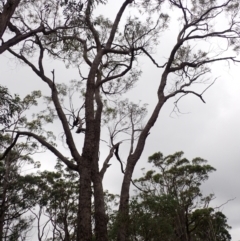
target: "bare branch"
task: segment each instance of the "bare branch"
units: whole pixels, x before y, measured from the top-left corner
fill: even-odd
[[[105,173],[107,169],[111,164],[109,164],[110,159],[112,158],[114,153],[115,147],[114,145],[110,150],[108,155],[103,164],[103,166],[100,172],[100,175],[103,180],[103,178]]]
[[[158,64],[150,54],[142,47],[141,49],[151,60],[158,68],[164,68],[167,64],[166,62],[164,65],[160,66]]]
[[[224,203],[219,206],[218,206],[213,209],[219,209],[223,206],[230,202],[235,200],[237,198],[235,197],[233,198],[232,198],[228,200]]]
[[[189,67],[196,68],[208,63],[217,62],[217,61],[230,60],[234,62],[240,62],[240,60],[235,59],[235,57],[222,57],[224,58],[219,58],[206,60],[195,63],[193,62],[183,62],[177,67],[171,67],[169,70],[169,72],[174,72],[179,70],[184,69],[184,67],[188,66]]]
[[[195,95],[201,99],[203,103],[206,103],[203,98],[202,95],[203,94],[199,94],[194,91],[190,91],[189,89],[189,91],[185,90],[180,90],[176,92],[180,93],[184,93],[184,95],[191,94]]]

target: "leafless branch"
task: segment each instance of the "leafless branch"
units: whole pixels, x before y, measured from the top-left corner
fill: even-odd
[[[224,57],[222,58],[210,59],[202,61],[196,63],[192,62],[183,62],[177,67],[171,67],[169,70],[169,72],[173,72],[178,71],[184,69],[184,67],[188,66],[189,67],[196,68],[202,66],[202,65],[214,62],[222,61],[226,60],[230,60],[234,62],[240,62],[240,60],[235,59],[235,57]]]
[[[224,203],[219,206],[218,206],[213,209],[219,209],[223,206],[232,201],[236,199],[236,197],[233,198],[228,200]]]
[[[160,66],[159,64],[158,66],[158,64],[155,60],[148,52],[149,51],[144,50],[146,49],[142,47],[141,50],[142,48],[142,50],[151,60],[158,68],[164,68],[165,67],[167,63],[165,63],[165,64]]]

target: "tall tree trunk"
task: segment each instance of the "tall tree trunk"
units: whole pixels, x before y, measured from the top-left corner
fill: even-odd
[[[85,159],[84,162],[86,166],[83,165],[79,171],[80,175],[79,182],[80,182],[79,187],[79,201],[78,205],[77,226],[77,241],[92,241],[92,235],[91,214],[91,170],[89,165]]]
[[[102,183],[102,176],[100,175],[99,168],[99,150],[101,131],[101,121],[103,105],[101,98],[100,91],[99,87],[95,89],[95,98],[97,106],[96,109],[94,127],[95,139],[93,157],[92,174],[92,178],[94,190],[94,212],[95,226],[95,230],[96,240],[99,241],[108,241],[107,224],[108,221],[105,210],[104,193]],[[99,72],[97,75],[97,82],[101,80],[102,75]]]
[[[98,94],[96,96],[98,107],[96,112],[95,121],[95,144],[93,160],[92,167],[92,179],[94,191],[94,210],[95,230],[96,240],[99,241],[107,241],[108,239],[107,226],[107,222],[108,222],[105,210],[104,193],[102,183],[102,178],[99,171],[99,146],[100,138],[101,122],[102,104]]]
[[[107,227],[108,219],[106,214],[105,211],[104,194],[102,184],[102,178],[101,178],[99,173],[95,172],[94,172],[93,176],[94,194],[94,208],[95,228],[96,240],[99,241],[107,241],[108,239]]]
[[[4,223],[3,225],[4,221],[4,212],[5,211],[1,210],[0,219],[0,241],[4,240],[3,239],[3,229]],[[4,207],[1,207],[2,210]]]
[[[3,179],[2,185],[0,191],[1,198],[0,207],[0,241],[4,240],[3,239],[3,232],[5,216],[7,209],[6,200],[7,202],[7,194],[9,186],[9,182],[10,182],[9,178],[10,170],[11,166],[10,165],[9,156],[7,155],[4,161],[5,163],[5,173]]]
[[[6,194],[6,190],[7,186],[6,185],[6,181],[5,177],[2,179],[4,180],[0,189],[0,241],[4,240],[3,239],[3,233],[4,221],[6,206],[5,208]]]
[[[20,2],[20,0],[8,0],[4,6],[3,9],[2,13],[0,13],[0,39],[1,39],[11,18],[16,8]]]
[[[86,93],[85,104],[85,115],[86,127],[84,144],[82,157],[83,159],[82,164],[80,167],[80,182],[79,213],[79,221],[80,223],[78,227],[79,239],[76,241],[89,241],[88,237],[92,238],[91,211],[91,181],[93,181],[94,185],[95,213],[96,223],[96,232],[97,240],[107,240],[107,225],[104,207],[104,198],[102,185],[102,181],[100,177],[98,165],[99,146],[100,138],[101,123],[102,103],[99,94],[99,90],[95,90],[95,76],[98,71],[98,67],[101,61],[103,54],[103,50],[99,50],[93,62],[88,76]],[[96,112],[94,108],[95,103],[96,98],[97,105]],[[81,230],[85,226],[87,230]],[[86,219],[87,224],[83,225]],[[83,239],[84,237],[87,234],[87,238]],[[85,208],[85,211],[83,212],[82,208]],[[82,206],[83,203],[86,206]]]
[[[117,240],[119,241],[123,241],[127,240],[129,216],[129,195],[131,180],[132,175],[134,168],[134,166],[130,166],[129,162],[128,160],[126,170],[123,181],[122,186],[120,198],[120,203],[118,215],[118,219],[117,221],[119,225],[118,230]]]
[[[94,153],[96,145],[95,125],[94,114],[94,98],[95,78],[95,74],[97,71],[98,66],[101,60],[102,55],[98,53],[90,70],[87,82],[86,96],[85,103],[85,116],[86,126],[84,143],[82,155],[82,161],[80,166],[79,164],[80,182],[79,202],[78,213],[78,220],[77,237],[77,241],[90,241],[92,238],[91,209],[91,197],[92,189],[91,191],[92,170],[92,166],[94,162]]]

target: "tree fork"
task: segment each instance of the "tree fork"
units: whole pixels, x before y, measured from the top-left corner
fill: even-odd
[[[130,187],[132,176],[135,166],[141,155],[143,151],[145,144],[145,142],[150,130],[157,120],[160,111],[166,100],[166,99],[163,94],[158,94],[159,98],[158,104],[156,106],[151,116],[142,132],[140,136],[135,150],[133,154],[128,157],[127,164],[126,168],[122,185],[120,198],[119,215],[119,222],[120,220],[117,239],[119,241],[126,241],[127,239],[127,234],[128,224],[127,222],[129,217],[128,208],[129,210],[128,204],[129,206]],[[161,80],[165,81],[166,76]]]

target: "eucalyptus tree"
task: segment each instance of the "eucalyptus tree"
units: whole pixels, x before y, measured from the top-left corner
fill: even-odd
[[[194,158],[191,162],[183,157],[183,152],[179,152],[165,157],[159,152],[149,157],[149,162],[153,164],[153,168],[149,170],[145,170],[143,176],[134,181],[138,187],[137,194],[130,199],[130,207],[129,240],[143,240],[190,241],[202,241],[207,240],[230,241],[231,237],[229,233],[230,226],[228,225],[226,216],[220,211],[211,207],[212,194],[204,196],[201,191],[201,185],[209,178],[209,174],[216,170],[206,162],[203,158]],[[113,230],[119,220],[113,218],[111,229]]]
[[[77,240],[92,240],[91,207],[92,193],[91,184],[93,184],[95,230],[96,234],[96,240],[107,240],[107,224],[108,220],[105,212],[104,197],[102,182],[105,173],[109,167],[109,162],[114,154],[122,165],[118,152],[121,144],[122,133],[128,134],[130,142],[125,169],[122,164],[123,179],[120,196],[119,215],[122,220],[119,224],[118,240],[123,241],[127,239],[129,192],[135,166],[142,154],[149,132],[157,120],[159,113],[166,101],[173,97],[177,98],[176,105],[182,97],[190,94],[194,95],[204,102],[203,95],[207,88],[202,92],[195,91],[192,85],[204,81],[204,77],[209,77],[211,63],[222,61],[238,62],[236,57],[239,47],[239,0],[210,1],[190,0],[135,0],[124,0],[113,21],[102,15],[97,15],[98,6],[108,3],[103,0],[73,1],[52,1],[36,0],[34,1],[21,1],[15,11],[10,21],[16,28],[16,36],[19,29],[32,32],[38,26],[43,29],[40,33],[36,31],[14,49],[8,46],[8,51],[31,69],[48,86],[51,93],[50,99],[56,111],[50,113],[60,120],[70,157],[74,162],[69,161],[56,147],[34,132],[18,130],[14,132],[18,137],[23,135],[34,138],[58,157],[69,168],[79,173],[79,192]],[[156,77],[159,83],[156,93],[157,99],[155,106],[144,125],[142,122],[147,108],[132,104],[114,113],[115,107],[113,103],[119,103],[124,93],[131,88],[140,77],[141,73],[137,60],[140,56],[144,56],[150,60],[154,66],[162,70],[162,74]],[[66,110],[61,100],[61,95],[65,94],[64,90],[55,77],[55,69],[50,76],[44,68],[44,56],[50,56],[62,60],[68,65],[76,66],[79,70],[81,89],[77,107],[72,105]],[[165,62],[159,64],[154,58],[153,53],[160,40],[160,33],[167,31],[170,17],[163,9],[170,9],[179,15],[180,30]],[[113,126],[108,128],[110,135],[110,151],[104,162],[103,169],[99,167],[100,156],[99,152],[102,129],[107,115],[112,113],[114,118],[111,122]],[[221,46],[225,46],[230,51],[224,51],[218,44],[212,53],[207,46],[205,51],[203,43],[213,43],[217,39],[221,40]],[[77,132],[84,136],[82,152],[78,149],[81,145],[77,142],[71,130],[77,127]],[[129,7],[141,11],[126,18],[122,16]],[[224,25],[215,24],[223,18],[227,18]],[[38,62],[31,61],[33,56],[38,56]]]
[[[78,191],[78,174],[64,167],[62,163],[57,162],[56,167],[56,171],[52,172],[48,171],[39,172],[35,177],[37,180],[38,190],[38,195],[36,209],[31,211],[34,217],[36,218],[38,238],[39,241],[44,240],[54,240],[65,241],[76,240],[77,231]]]
[[[25,169],[33,168],[39,166],[39,164],[33,160],[32,155],[43,150],[39,144],[33,139],[21,138],[21,142],[19,136],[15,136],[14,132],[19,129],[23,128],[32,130],[37,129],[36,124],[26,119],[26,111],[37,104],[37,100],[40,96],[40,92],[36,91],[22,99],[16,95],[14,97],[9,94],[7,89],[3,89],[7,92],[7,100],[1,101],[1,106],[2,110],[6,111],[7,115],[1,126],[0,141],[0,193],[0,240],[8,241],[15,240],[26,240],[28,232],[31,230],[34,217],[28,215],[27,212],[36,205],[37,200],[36,181],[33,175],[24,173]],[[6,128],[8,129],[6,133]]]
[[[58,160],[54,171],[45,171],[39,172],[34,175],[35,183],[37,187],[36,205],[35,208],[30,210],[31,214],[35,219],[34,225],[37,232],[38,241],[45,240],[49,241],[54,240],[65,241],[76,240],[77,230],[78,192],[79,185],[78,182],[78,174],[62,164],[62,162]],[[118,196],[105,191],[104,195],[106,211],[109,220],[110,220],[108,229],[109,231],[109,239],[112,240],[111,233],[114,233],[116,238],[116,231],[114,231],[112,225],[116,218],[116,207],[118,204],[119,200]],[[95,234],[93,230],[93,240],[95,240]],[[92,219],[92,226],[96,220]],[[92,205],[92,212],[94,212],[94,208]]]

